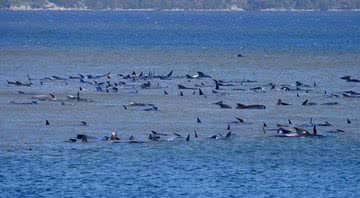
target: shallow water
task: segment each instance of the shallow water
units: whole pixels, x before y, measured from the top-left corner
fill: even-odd
[[[351,75],[359,79],[360,25],[359,14],[355,12],[268,13],[184,12],[66,12],[31,11],[22,12],[0,11],[0,161],[0,197],[38,197],[43,196],[84,197],[256,197],[358,197],[360,177],[359,99],[331,99],[324,97],[324,90],[334,93],[350,90],[359,91],[359,83],[351,83],[340,80],[340,76]],[[201,71],[218,79],[229,80],[249,79],[258,81],[238,86],[246,89],[272,82],[276,84],[294,84],[296,80],[311,85],[315,80],[318,86],[311,93],[268,90],[264,94],[251,91],[226,91],[230,95],[218,96],[211,93],[215,83],[210,79],[194,80],[181,79],[165,80],[154,80],[164,89],[139,89],[137,94],[131,89],[120,89],[118,93],[98,93],[93,86],[81,84],[76,80],[47,82],[40,86],[38,79],[32,87],[16,87],[7,84],[5,80],[17,80],[26,81],[26,74],[37,79],[54,75],[101,74],[111,71],[113,79],[120,80],[115,74],[128,73],[134,70],[166,75],[172,69],[176,77]],[[196,129],[202,138],[219,133],[225,134],[227,123],[235,120],[235,115],[252,124],[231,124],[234,136],[230,141],[195,140],[192,135],[190,142],[179,141],[139,144],[112,144],[105,142],[96,142],[85,144],[69,144],[66,140],[82,132],[99,137],[110,135],[112,129],[116,128],[123,139],[133,135],[140,139],[145,139],[151,130],[186,135]],[[333,127],[319,127],[318,131],[326,138],[276,138],[262,132],[262,122],[274,127],[278,123],[287,123],[288,118],[297,124],[308,122],[311,116],[315,122],[328,121],[347,132],[337,134],[325,133]],[[82,96],[96,101],[92,103],[66,102],[73,105],[63,106],[58,102],[41,102],[37,105],[12,105],[8,101],[31,101],[31,95],[20,95],[17,91],[38,94],[51,92],[63,100],[68,94],[76,95],[79,86],[85,87]],[[264,110],[221,109],[211,104],[220,100],[234,107],[236,103],[263,104],[268,108]],[[185,90],[183,97],[178,96],[177,83],[191,86],[202,83],[211,86],[202,88],[207,97],[195,95],[189,90]],[[159,107],[158,112],[145,112],[140,108],[122,109],[131,101],[152,103]],[[305,99],[319,103],[337,101],[341,104],[334,106],[300,106]],[[281,98],[292,106],[276,106],[276,101]],[[79,121],[87,121],[88,127],[81,126]],[[201,117],[202,124],[196,124],[196,117]],[[46,118],[52,123],[45,127]],[[352,124],[345,123],[347,118],[351,119]],[[238,53],[244,54],[242,58],[237,57]],[[163,90],[170,94],[165,97]]]

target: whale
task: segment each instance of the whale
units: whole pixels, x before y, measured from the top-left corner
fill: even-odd
[[[144,109],[142,110],[145,111],[158,111],[158,107],[154,106],[152,106],[152,107]]]
[[[120,140],[120,138],[118,136],[116,131],[113,131],[109,139],[110,140]]]
[[[348,117],[347,120],[347,124],[351,124],[351,121]]]
[[[276,135],[273,136],[275,137],[292,137],[290,138],[297,137],[324,137],[323,135],[319,135],[317,132],[317,129],[315,124],[313,127],[313,133],[311,133],[308,131],[302,128],[298,127],[280,128],[277,130],[278,134]]]
[[[81,83],[92,85],[93,83],[89,81],[85,81],[82,77],[79,81]]]
[[[148,140],[149,139],[151,141],[159,141],[160,137],[152,134],[149,134]]]
[[[315,125],[320,126],[327,127],[330,126],[334,126],[332,124],[327,121],[323,122],[325,123],[319,123]]]
[[[253,123],[247,122],[245,122],[245,120],[241,118],[235,116],[236,121],[232,121],[227,123],[230,124],[251,124]]]
[[[167,75],[163,76],[159,76],[158,78],[162,80],[166,80],[170,78],[173,74],[173,70],[171,70]],[[155,78],[157,78],[156,75]]]
[[[109,73],[108,73],[101,75],[90,75],[92,74],[87,75],[87,78],[90,79],[97,79],[106,77],[109,78],[111,73],[110,71]]]
[[[308,102],[308,99],[306,99],[302,104],[302,106],[313,106],[318,104],[314,102]]]
[[[282,106],[287,106],[291,104],[287,103],[286,103],[281,100],[283,99],[278,99],[277,104],[277,105]]]
[[[198,135],[196,130],[194,130],[194,137],[197,138],[198,138]]]
[[[332,130],[326,131],[326,133],[344,133],[345,131],[341,129],[336,129]]]
[[[229,93],[216,91],[217,90],[212,90],[212,93],[218,96],[220,96],[231,95]]]
[[[297,133],[299,136],[300,137],[325,137],[322,135],[317,134],[317,131],[316,124],[313,128],[313,132],[312,134],[308,131],[304,129],[296,127],[293,128],[295,128]]]
[[[220,88],[220,83],[216,80],[214,78],[215,86],[215,90],[219,90]]]
[[[266,106],[264,105],[256,105],[258,104],[252,105],[246,105],[241,103],[237,103],[237,105],[236,109],[266,109]]]
[[[31,82],[27,83],[23,83],[19,81],[8,81],[7,79],[7,83],[10,84],[18,86],[30,86],[33,84]]]
[[[223,103],[223,101],[219,101],[219,102],[212,103],[219,106],[220,108],[225,109],[231,109],[233,108],[229,105]]]
[[[203,91],[199,88],[199,93],[200,97],[202,95],[204,95]]]
[[[326,103],[322,103],[319,105],[326,105],[330,106],[335,105],[339,105],[339,103],[337,102],[328,102]]]
[[[147,82],[142,84],[141,87],[142,88],[144,89],[152,87],[151,86],[151,82],[149,81]]]
[[[217,135],[213,135],[208,138],[209,139],[215,139],[213,140],[223,139],[223,135],[221,134],[215,134]]]
[[[342,94],[344,98],[360,98],[360,95],[353,95],[345,93]]]
[[[21,102],[11,101],[8,103],[18,105],[35,105],[40,104],[36,101],[26,102]]]
[[[76,100],[78,98],[72,95],[67,95],[67,97],[66,95],[67,99],[72,100]]]
[[[140,103],[131,101],[127,106],[135,107],[139,107],[152,106],[154,107],[155,105],[154,104],[146,103]]]
[[[197,90],[197,88],[193,88],[184,86],[179,84],[178,86],[177,84],[179,90],[180,89],[186,89],[193,90]]]
[[[346,81],[347,82],[360,82],[360,80],[359,79],[355,79],[348,75],[349,76],[344,76],[339,79],[341,79]]]
[[[230,131],[225,135],[225,139],[227,139],[231,137],[232,136],[232,132]]]
[[[196,74],[192,76],[190,75],[186,75],[186,78],[190,79],[194,79],[207,78],[213,78],[211,76],[207,75],[202,72],[198,71],[197,74]]]
[[[71,76],[70,74],[69,79],[74,79],[79,80],[83,78],[83,77],[79,75],[80,76]]]
[[[174,135],[178,137],[182,137],[180,134],[173,132]]]
[[[349,94],[352,95],[360,95],[360,93],[359,92],[351,91],[344,91],[343,93]]]
[[[51,76],[54,80],[66,80],[68,79],[58,76],[55,75]]]
[[[31,98],[32,99],[36,99],[42,101],[54,101],[58,99],[55,97],[56,96],[50,93],[49,95],[36,95]]]
[[[187,138],[186,136],[186,141],[190,141],[190,134],[188,134]]]
[[[264,88],[260,86],[256,87],[254,87],[249,89],[249,90],[254,91],[264,91]]]
[[[169,136],[169,134],[165,133],[160,133],[155,131],[151,131],[153,135],[160,136]]]
[[[341,97],[337,94],[333,94],[333,93],[328,94],[326,90],[324,92],[324,96],[328,97],[329,98],[338,98]]]
[[[296,81],[295,84],[296,82],[296,86],[301,87],[307,87],[308,88],[312,86],[301,83],[303,82]]]

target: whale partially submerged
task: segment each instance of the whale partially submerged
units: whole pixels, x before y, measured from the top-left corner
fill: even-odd
[[[186,78],[190,79],[194,79],[207,78],[213,78],[211,76],[207,75],[202,72],[198,71],[197,74],[196,74],[192,76],[190,75],[186,75]]]
[[[266,109],[266,106],[264,105],[260,105],[256,104],[252,105],[246,105],[241,103],[237,103],[237,105],[236,109]]]
[[[339,79],[341,79],[346,81],[347,82],[360,82],[360,80],[359,79],[355,79],[353,78],[349,75],[345,76],[344,76]]]
[[[229,105],[223,103],[223,101],[219,101],[219,102],[212,103],[219,106],[220,108],[225,109],[231,109],[233,108]]]
[[[11,81],[7,80],[7,83],[12,85],[21,86],[28,86],[28,87],[32,85],[32,83],[31,82],[27,83],[25,83],[18,81]]]
[[[313,128],[313,133],[311,133],[305,129],[297,127],[285,128],[279,128],[277,132],[278,134],[272,136],[277,137],[288,137],[292,138],[299,137],[325,137],[322,135],[317,134],[317,129],[315,124]]]
[[[51,94],[45,95],[36,95],[31,98],[32,99],[36,99],[42,101],[54,101],[58,99],[54,96],[56,95],[54,95],[50,93]]]
[[[287,106],[291,104],[287,103],[286,103],[281,100],[283,99],[278,99],[277,104],[277,105],[282,106]]]

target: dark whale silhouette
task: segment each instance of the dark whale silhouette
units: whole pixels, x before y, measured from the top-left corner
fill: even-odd
[[[225,109],[231,109],[233,108],[229,105],[223,103],[223,101],[219,101],[219,102],[212,103],[219,106],[220,108]]]
[[[237,103],[237,105],[236,109],[266,109],[266,106],[264,105],[244,105],[246,104]]]
[[[283,102],[280,98],[279,100],[278,98],[277,105],[284,106],[291,105],[288,103]]]

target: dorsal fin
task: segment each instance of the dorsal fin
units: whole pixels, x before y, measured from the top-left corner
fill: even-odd
[[[204,95],[203,91],[199,88],[199,95]]]
[[[172,77],[173,71],[174,70],[171,70],[167,75],[166,77],[169,78],[171,75]]]
[[[306,105],[308,103],[308,99],[306,99],[302,104],[302,105]]]
[[[230,138],[232,134],[232,132],[230,131],[226,134],[225,138]]]
[[[246,105],[240,103],[236,103],[238,107],[246,107]]]
[[[244,120],[238,117],[235,117],[239,122],[244,123]]]
[[[347,124],[351,124],[351,121],[348,117],[347,120]]]
[[[179,134],[174,132],[172,133],[178,137],[183,137]]]

